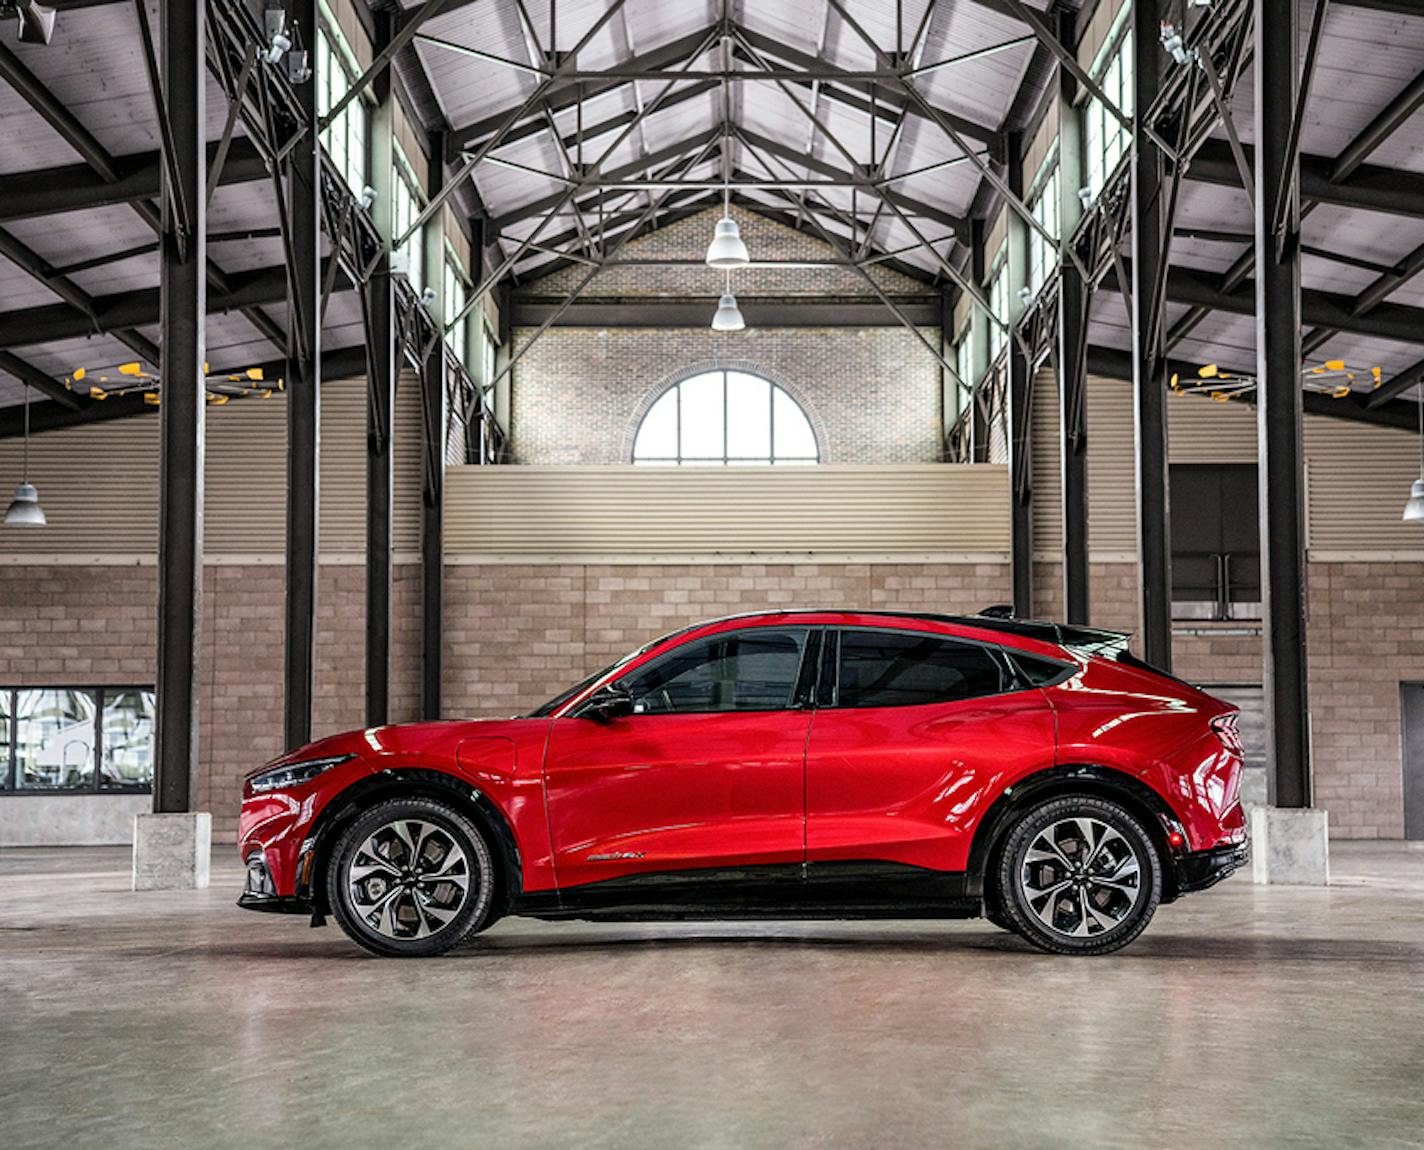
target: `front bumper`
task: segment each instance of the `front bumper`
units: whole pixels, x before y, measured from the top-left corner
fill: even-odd
[[[278,894],[266,861],[265,852],[257,850],[248,857],[244,889],[238,900],[238,907],[261,912],[291,914],[311,914],[313,909],[308,898],[296,896],[285,896]]]
[[[1248,843],[1242,842],[1177,856],[1174,860],[1177,893],[1188,893],[1209,888],[1229,876],[1246,862],[1248,854]]]

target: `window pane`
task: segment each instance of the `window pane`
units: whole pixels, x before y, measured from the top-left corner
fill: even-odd
[[[102,722],[102,751],[101,786],[151,786],[153,775],[153,755],[155,696],[153,691],[108,688],[105,692]]]
[[[682,382],[678,388],[681,394],[681,456],[686,461],[722,462],[725,458],[723,427],[723,374],[718,372],[691,378]]]
[[[839,690],[840,707],[874,707],[919,705],[950,701],[994,693],[1000,690],[1000,673],[998,665],[986,648],[931,637],[887,632],[851,631],[842,633]]]
[[[634,461],[662,460],[675,461],[677,456],[677,389],[672,388],[656,401],[644,418],[638,432],[634,449]]]
[[[11,787],[11,745],[12,715],[11,711],[12,693],[8,688],[0,688],[0,790]]]
[[[777,460],[814,460],[819,458],[814,433],[803,411],[783,390],[777,387],[774,391],[774,453]]]
[[[761,630],[714,637],[689,643],[632,675],[625,683],[633,697],[636,714],[693,712],[760,711],[788,709],[791,705],[808,631],[797,629],[786,631]]]
[[[727,373],[727,454],[730,459],[768,461],[771,455],[770,428],[771,385],[764,379],[741,373]]]
[[[95,723],[95,698],[92,692],[78,689],[22,690],[18,692],[16,739],[19,770],[18,785],[23,788],[52,787],[89,787],[93,784]]]

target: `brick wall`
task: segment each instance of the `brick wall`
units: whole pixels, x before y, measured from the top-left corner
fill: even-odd
[[[281,565],[209,566],[205,569],[201,659],[198,808],[211,811],[219,844],[235,833],[242,775],[282,752],[284,577]],[[23,686],[153,684],[156,642],[156,572],[152,566],[0,566],[0,684]],[[319,614],[314,732],[318,736],[362,725],[364,705],[364,567],[326,563],[321,569],[318,590]],[[416,717],[419,685],[419,567],[411,564],[395,567],[392,621],[392,717],[398,722]]]
[[[502,716],[528,709],[659,634],[710,617],[771,607],[842,606],[903,610],[966,611],[1004,599],[1009,589],[1008,567],[1002,564],[923,565],[873,564],[565,565],[459,565],[446,567],[446,712],[452,715]]]
[[[510,431],[515,462],[531,464],[597,464],[629,462],[637,422],[655,397],[671,383],[702,370],[725,366],[762,375],[782,385],[808,412],[826,462],[872,464],[930,462],[941,459],[941,368],[914,334],[896,325],[874,328],[751,328],[735,333],[715,333],[705,326],[694,328],[550,328],[518,363],[512,373]],[[650,297],[705,300],[709,324],[722,283],[720,274],[700,264],[720,212],[707,212],[662,229],[630,244],[623,254],[630,259],[688,259],[694,266],[643,266],[608,269],[579,298]],[[752,268],[736,271],[734,286],[739,297],[826,298],[879,301],[853,269],[804,266]],[[753,258],[759,261],[824,261],[836,255],[827,244],[763,217],[733,209]],[[584,268],[560,270],[530,285],[530,292],[561,299],[584,276]],[[893,295],[933,293],[924,285],[878,265],[870,271],[881,289]],[[520,348],[534,335],[531,329],[516,329],[513,346]],[[922,331],[932,345],[940,338],[936,327]]]

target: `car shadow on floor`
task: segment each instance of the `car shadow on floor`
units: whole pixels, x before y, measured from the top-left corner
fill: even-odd
[[[935,936],[886,930],[818,934],[786,931],[784,926],[776,933],[679,933],[672,927],[665,933],[621,933],[605,928],[561,936],[556,932],[533,935],[526,931],[501,935],[498,928],[443,957],[449,960],[474,962],[512,957],[533,959],[602,952],[612,955],[633,951],[730,950],[744,949],[845,951],[859,954],[934,955],[1003,953],[1045,959],[1061,957],[1042,953],[1014,935],[994,929],[950,930]],[[1213,936],[1151,932],[1110,957],[1125,960],[1171,963],[1182,962],[1333,964],[1365,966],[1391,964],[1424,968],[1424,943],[1362,938],[1340,939],[1271,935]],[[287,946],[269,941],[212,945],[204,949],[217,956],[256,959],[362,961],[375,958],[338,934],[311,944]]]

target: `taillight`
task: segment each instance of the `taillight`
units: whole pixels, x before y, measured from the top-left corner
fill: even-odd
[[[1209,723],[1210,727],[1226,750],[1238,756],[1243,755],[1243,745],[1240,738],[1237,725],[1238,713],[1233,711],[1213,718]]]

